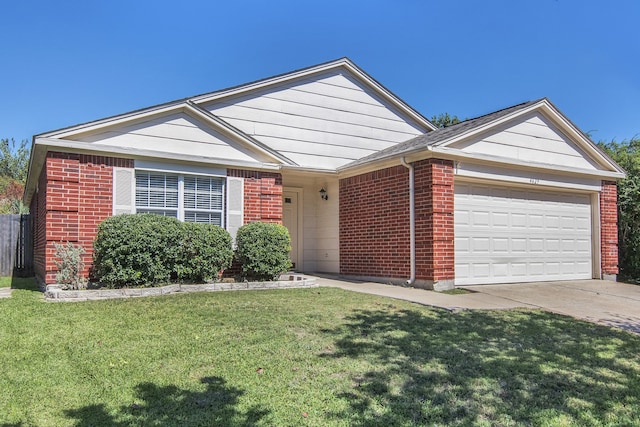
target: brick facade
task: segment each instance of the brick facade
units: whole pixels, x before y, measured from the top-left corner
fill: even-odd
[[[113,167],[134,168],[134,161],[129,159],[56,152],[49,152],[42,169],[37,192],[31,201],[31,211],[36,214],[34,230],[34,268],[37,278],[47,284],[56,282],[55,251],[54,243],[69,242],[81,245],[85,250],[84,260],[85,264],[84,276],[88,276],[92,261],[93,245],[99,223],[112,215],[113,197]],[[245,177],[244,194],[245,223],[255,221],[282,223],[282,179],[280,174],[255,171],[234,170],[230,169],[227,176]]]
[[[244,224],[257,221],[282,224],[282,193],[283,191],[281,174],[277,173],[257,171],[233,169],[227,169],[227,176],[244,178]]]
[[[340,180],[340,271],[343,275],[380,277],[399,279],[410,277],[409,170],[402,166],[401,165]],[[431,284],[438,281],[454,279],[453,165],[451,161],[430,159],[415,162],[416,255],[416,279]]]
[[[92,245],[99,223],[112,214],[113,167],[133,167],[133,160],[100,156],[53,152],[49,151],[39,179],[38,189],[31,202],[31,212],[35,213],[34,232],[34,268],[37,278],[48,283],[54,283],[56,273],[54,243],[68,241],[82,245],[85,250],[86,276],[91,265]],[[407,279],[410,275],[409,172],[404,166],[400,165],[340,180],[339,231],[340,273],[344,275]],[[415,182],[416,236],[416,279],[429,283],[453,280],[455,272],[454,259],[454,177],[452,161],[436,159],[428,159],[414,163]],[[228,169],[226,175],[244,178],[244,222],[261,221],[282,224],[282,177],[279,173]],[[603,275],[614,275],[618,273],[617,190],[615,182],[603,181],[600,195],[601,269]]]
[[[615,182],[609,181],[602,181],[602,190],[600,194],[600,199],[601,261],[601,274],[604,276],[612,276],[618,274],[618,238],[617,215],[617,186]]]
[[[453,280],[455,267],[454,252],[454,177],[452,161],[436,159],[426,159],[415,164],[416,248],[416,279],[436,282],[441,281]]]
[[[54,152],[49,152],[39,180],[38,191],[32,202],[32,208],[36,215],[34,234],[34,269],[38,278],[46,283],[54,283],[56,274],[54,243],[69,242],[81,245],[85,250],[84,260],[85,266],[84,276],[88,275],[91,265],[93,248],[92,244],[97,232],[97,225],[112,214],[112,167],[133,167],[133,160],[99,156]]]
[[[410,274],[409,192],[408,188],[409,176],[408,170],[402,166],[393,167],[343,179],[339,182],[339,227],[340,273],[344,275],[396,278],[408,278]]]

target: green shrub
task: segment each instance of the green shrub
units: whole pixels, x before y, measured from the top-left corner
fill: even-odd
[[[180,257],[176,266],[178,278],[182,281],[200,282],[219,277],[218,273],[230,266],[233,259],[232,240],[228,232],[220,227],[214,225],[193,223],[181,223],[183,237]]]
[[[216,226],[205,224],[181,223],[177,219],[151,214],[137,214],[135,215],[120,215],[108,218],[100,224],[94,246],[94,258],[93,275],[102,285],[113,288],[119,288],[127,286],[150,286],[179,281],[199,282],[217,277],[218,273],[231,265],[233,257],[230,234],[225,230]]]
[[[254,222],[240,227],[236,236],[236,257],[242,265],[242,274],[244,278],[254,280],[274,280],[282,273],[288,270],[291,266],[289,255],[291,248],[291,241],[287,228],[278,224]]]
[[[95,278],[105,286],[113,288],[118,288],[128,286],[147,286],[170,282],[172,278],[176,278],[176,262],[180,256],[182,236],[180,223],[177,219],[153,214],[125,214],[107,218],[99,225],[96,239],[94,243],[94,258],[93,271]]]
[[[58,270],[56,277],[56,282],[62,285],[63,289],[71,289],[76,290],[84,288],[86,284],[86,279],[82,276],[85,266],[82,257],[86,252],[82,246],[67,242],[66,245],[61,243],[54,243],[56,260],[55,264]]]

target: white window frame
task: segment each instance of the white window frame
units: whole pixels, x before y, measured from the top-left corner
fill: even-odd
[[[154,169],[148,169],[136,168],[134,172],[134,180],[133,187],[135,188],[134,195],[134,209],[137,214],[140,210],[149,211],[156,211],[161,212],[175,209],[177,214],[177,219],[184,222],[185,220],[185,210],[191,212],[198,212],[215,213],[219,214],[220,220],[220,224],[216,224],[226,229],[226,202],[225,198],[227,182],[226,181],[227,177],[218,175],[209,174],[187,173],[179,173]],[[138,185],[137,177],[139,173],[156,174],[165,176],[176,176],[178,180],[177,203],[177,208],[159,208],[138,206],[136,196]],[[222,184],[221,193],[221,209],[210,210],[198,209],[185,209],[185,196],[184,181],[185,177],[216,179],[220,180]]]

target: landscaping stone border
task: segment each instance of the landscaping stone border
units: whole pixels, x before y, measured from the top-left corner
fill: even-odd
[[[181,293],[250,290],[305,288],[313,288],[318,287],[316,279],[293,275],[282,275],[279,281],[263,282],[248,282],[230,283],[222,282],[199,284],[174,284],[161,287],[112,289],[84,290],[63,290],[61,286],[56,284],[46,286],[44,294],[47,301],[58,302],[73,302],[153,296]]]

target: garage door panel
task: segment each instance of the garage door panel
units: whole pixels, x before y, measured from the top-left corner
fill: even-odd
[[[592,271],[591,250],[591,201],[588,195],[515,189],[504,187],[491,187],[473,184],[456,184],[455,195],[455,225],[456,281],[458,285],[542,280],[585,279],[591,278]]]

